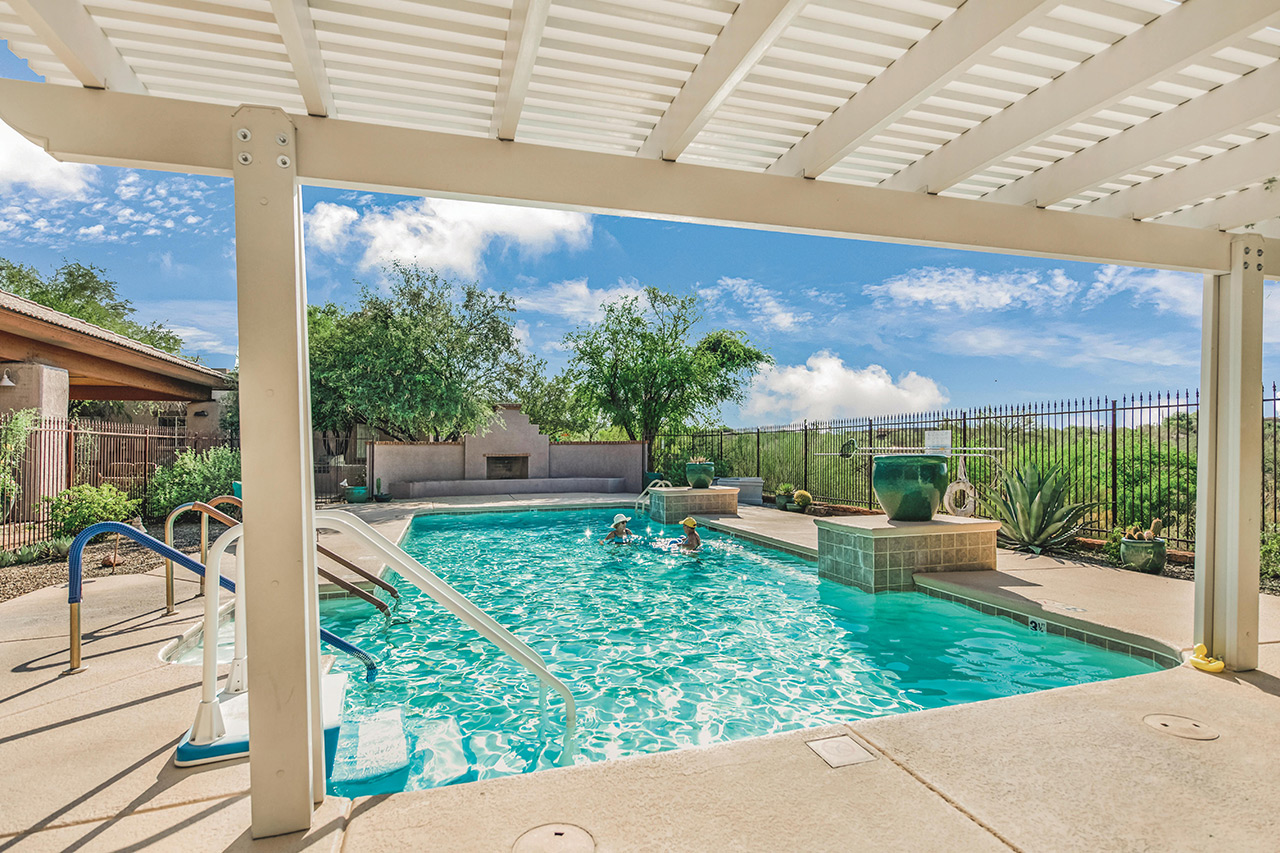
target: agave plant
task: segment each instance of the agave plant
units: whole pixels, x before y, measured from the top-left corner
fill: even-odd
[[[991,513],[1003,525],[996,535],[1002,543],[1018,549],[1027,549],[1037,554],[1061,544],[1076,534],[1091,503],[1068,503],[1068,479],[1061,465],[1054,464],[1043,470],[1033,462],[1027,462],[1018,468],[1002,473],[1000,489],[988,492],[984,497]]]

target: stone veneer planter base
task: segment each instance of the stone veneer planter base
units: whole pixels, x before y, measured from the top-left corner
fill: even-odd
[[[917,573],[977,570],[994,570],[996,566],[996,532],[1001,525],[997,521],[941,515],[927,522],[890,521],[886,516],[864,516],[814,519],[818,529],[818,576],[870,592],[915,590],[913,575]]]
[[[703,489],[684,487],[661,488],[650,490],[650,518],[664,524],[676,524],[688,515],[737,515],[738,488],[713,486]]]

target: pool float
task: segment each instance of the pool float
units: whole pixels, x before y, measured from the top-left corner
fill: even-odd
[[[1198,644],[1193,648],[1193,653],[1189,660],[1194,667],[1203,671],[1214,673],[1219,673],[1223,671],[1225,667],[1224,661],[1209,657],[1207,651],[1207,647],[1203,644]]]

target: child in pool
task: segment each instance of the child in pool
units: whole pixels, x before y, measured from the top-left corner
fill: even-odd
[[[691,516],[685,518],[682,522],[684,534],[683,538],[679,540],[679,545],[682,550],[691,551],[695,551],[699,549],[701,545],[700,537],[696,529],[697,525],[696,521]]]
[[[612,524],[612,529],[601,542],[601,545],[611,541],[620,542],[629,540],[633,535],[626,525],[632,519],[619,512],[614,518]]]

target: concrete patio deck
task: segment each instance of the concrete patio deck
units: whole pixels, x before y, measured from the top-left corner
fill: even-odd
[[[195,712],[199,671],[161,662],[157,652],[199,618],[194,582],[179,580],[179,614],[162,616],[163,578],[150,574],[99,579],[86,586],[84,609],[86,672],[59,678],[67,650],[65,589],[50,588],[0,604],[0,832],[0,850],[402,850],[503,851],[528,829],[547,823],[575,823],[591,833],[600,851],[1047,850],[1274,850],[1280,828],[1273,806],[1280,789],[1280,613],[1264,596],[1262,666],[1255,673],[1211,675],[1184,667],[1128,678],[725,744],[355,801],[328,797],[308,833],[257,842],[250,841],[247,762],[181,770],[171,767],[171,751]],[[1000,571],[940,578],[970,596],[1017,603],[1182,647],[1190,635],[1191,583],[1002,553]],[[512,501],[361,506],[357,511],[394,539],[414,511],[452,508],[474,510],[526,504]],[[740,526],[802,548],[807,517],[764,509],[744,511]],[[872,761],[832,769],[805,743],[847,734],[870,753]],[[1185,740],[1143,723],[1150,713],[1191,716],[1220,735],[1212,741]],[[618,496],[602,496],[598,505],[616,505]]]

